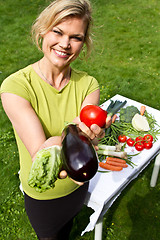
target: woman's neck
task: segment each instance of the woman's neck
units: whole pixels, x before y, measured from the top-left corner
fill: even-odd
[[[71,70],[70,66],[67,66],[63,69],[56,68],[50,64],[45,62],[43,58],[42,59],[35,63],[33,66],[40,77],[46,82],[55,88],[60,91],[63,88],[67,85],[70,79],[71,74]]]

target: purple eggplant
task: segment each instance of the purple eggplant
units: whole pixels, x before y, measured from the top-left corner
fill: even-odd
[[[62,144],[61,155],[63,162],[63,166],[64,168],[67,172],[69,176],[70,177],[75,180],[81,182],[85,182],[90,180],[96,173],[98,169],[98,159],[97,154],[91,142],[87,136],[82,132],[80,130],[77,125],[71,124],[69,124],[64,130],[62,134],[63,138]]]

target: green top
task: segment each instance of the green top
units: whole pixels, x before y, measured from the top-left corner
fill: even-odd
[[[31,64],[23,69],[19,70],[18,72],[14,73],[4,80],[1,86],[0,93],[6,92],[15,94],[29,101],[31,105],[35,111],[40,120],[44,130],[47,139],[52,136],[60,136],[66,122],[71,122],[75,117],[79,115],[82,103],[86,96],[93,92],[99,88],[98,83],[95,78],[92,77],[83,72],[72,69],[71,78],[68,84],[60,91],[54,88],[40,78],[39,76],[34,70]],[[60,179],[56,180],[54,188],[42,193],[36,192],[34,188],[29,187],[28,182],[28,178],[29,172],[31,168],[32,162],[31,157],[29,153],[26,148],[17,134],[15,130],[14,130],[19,152],[20,162],[20,178],[24,192],[33,198],[38,199],[52,199],[64,196],[69,194],[79,187],[67,177],[66,179]]]

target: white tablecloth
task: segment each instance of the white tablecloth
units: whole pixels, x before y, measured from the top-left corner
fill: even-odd
[[[147,166],[157,153],[160,149],[160,136],[158,136],[158,141],[155,142],[153,146],[150,150],[144,150],[137,156],[133,156],[132,161],[137,165],[133,167],[129,166],[120,172],[113,172],[103,173],[97,172],[90,182],[89,187],[88,193],[85,204],[94,210],[94,213],[90,217],[90,222],[82,233],[82,236],[86,232],[93,230],[99,217],[104,215],[105,213],[113,203],[120,194],[123,189],[135,178],[136,178],[141,171]],[[115,95],[111,100],[118,100],[122,101],[127,100],[127,104],[124,106],[132,105],[136,106],[139,110],[142,104],[132,100],[124,97],[120,95]],[[158,124],[160,125],[160,111],[147,106],[146,107],[147,112],[152,114],[155,118]],[[109,100],[102,104],[102,108],[106,109],[110,102]],[[128,151],[131,151],[131,148],[128,148]]]

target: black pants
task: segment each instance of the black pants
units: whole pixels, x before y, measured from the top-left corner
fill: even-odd
[[[69,235],[72,227],[73,219],[75,216],[81,209],[84,203],[88,188],[88,183],[85,183],[84,185],[80,187],[75,191],[67,196],[56,199],[50,200],[37,200],[32,198],[25,194],[24,193],[25,201],[25,205],[26,211],[32,226],[36,233],[39,239],[48,238],[58,240],[65,240],[69,239]]]

